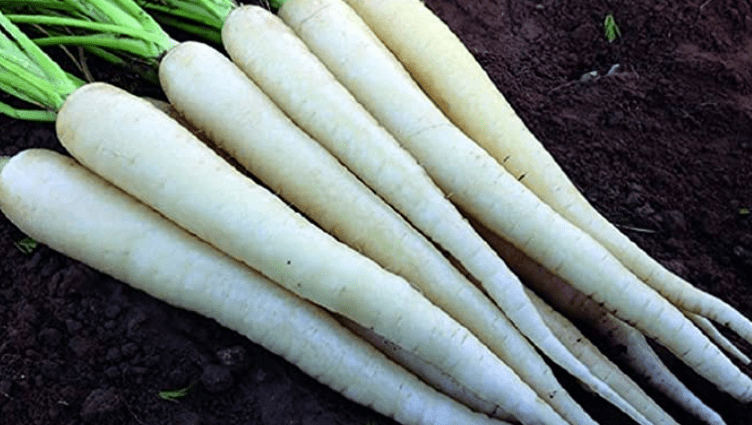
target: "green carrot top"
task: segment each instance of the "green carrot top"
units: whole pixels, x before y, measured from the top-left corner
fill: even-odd
[[[288,0],[270,0],[269,3],[270,7],[274,10],[277,10],[283,6]]]
[[[165,25],[177,28],[205,39],[217,43],[221,43],[221,29],[226,18],[232,10],[239,6],[234,0],[136,0],[139,5],[150,12],[156,20]]]
[[[80,46],[115,63],[127,63],[135,58],[155,65],[158,58],[177,43],[159,25],[156,21],[133,0],[32,0],[28,1],[8,0],[0,0],[0,7],[10,20],[17,24],[30,24],[42,29],[43,35],[32,40],[39,46],[70,45]]]
[[[0,12],[0,25],[4,31],[0,31],[0,90],[26,102],[37,105],[39,109],[22,109],[0,102],[0,113],[19,119],[39,121],[54,121],[57,111],[62,105],[66,97],[81,85],[83,81],[65,72],[22,32],[4,15]]]

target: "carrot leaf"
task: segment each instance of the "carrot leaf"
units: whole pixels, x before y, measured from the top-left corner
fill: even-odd
[[[7,16],[13,23],[32,25],[38,29],[43,29],[42,35],[33,39],[34,43],[40,46],[62,45],[79,46],[110,61],[122,64],[136,59],[149,62],[156,69],[158,58],[177,43],[159,25],[156,21],[133,0],[37,0],[26,2],[20,2],[13,0],[0,0],[0,4],[5,10],[15,12]]]
[[[221,29],[227,16],[238,4],[233,0],[136,0],[139,5],[150,12],[158,22],[200,37],[211,42],[221,43]]]
[[[21,109],[6,103],[0,103],[0,112],[17,119],[23,119],[39,121],[54,121],[55,113],[62,105],[65,98],[84,82],[68,74],[63,70],[36,45],[14,24],[4,15],[0,12],[0,90],[27,103],[35,105],[37,109]]]

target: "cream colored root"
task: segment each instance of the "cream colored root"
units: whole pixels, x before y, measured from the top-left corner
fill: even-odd
[[[729,340],[722,334],[719,331],[710,320],[697,314],[685,312],[688,318],[694,322],[711,340],[715,341],[717,345],[746,365],[750,365],[751,359],[747,356]]]
[[[222,65],[205,63],[204,83],[198,83],[198,78],[175,78],[195,83],[181,87],[186,96],[196,96],[198,89],[215,94],[211,101],[190,115],[218,138],[218,143],[244,157],[242,162],[258,171],[257,175],[332,234],[411,282],[428,298],[473,332],[561,415],[571,422],[585,424],[594,422],[556,380],[543,359],[495,305],[455,269],[435,247],[403,220],[377,219],[384,215],[399,217],[378,198],[374,202],[370,190],[351,198],[345,194],[352,192],[340,184],[345,179],[337,178],[337,183],[325,180],[324,160],[314,160],[315,155],[292,143],[301,137],[297,128],[287,136],[277,135],[287,143],[274,143],[268,151],[258,146],[275,137],[263,132],[260,127],[277,128],[274,122],[287,121],[281,111],[276,118],[254,114],[262,123],[250,124],[250,117],[222,109],[218,103],[228,95],[221,94],[228,81],[216,81],[214,75]],[[307,133],[314,137],[380,195],[427,235],[465,264],[472,261],[490,270],[495,265],[506,271],[506,266],[435,185],[422,167],[377,123],[281,20],[263,8],[248,5],[232,12],[223,26],[224,45],[234,62],[291,118]],[[290,166],[276,179],[268,175],[280,169],[269,158],[283,154]],[[171,87],[167,95],[177,99],[179,87]],[[247,124],[247,131],[222,131]],[[255,96],[250,92],[241,96],[247,103]],[[255,163],[268,163],[270,170],[261,170]],[[248,106],[239,109],[262,110],[262,106]],[[174,72],[188,68],[167,67]],[[352,220],[340,220],[343,215],[351,216]],[[293,193],[289,188],[302,186]]]
[[[717,425],[724,425],[723,418],[690,391],[666,366],[650,346],[642,333],[608,313],[605,309],[532,260],[507,242],[482,227],[477,228],[502,255],[519,275],[554,307],[568,316],[588,324],[599,333],[605,342],[617,352],[622,352],[627,347],[623,355],[624,361],[636,372],[643,376],[648,383],[694,416],[708,424]]]
[[[544,301],[531,291],[528,290],[528,295],[541,313],[541,315],[549,326],[569,349],[585,364],[589,367],[593,374],[610,386],[645,417],[652,425],[663,424],[678,425],[676,421],[659,406],[630,378],[625,374],[592,344],[569,320],[557,312]]]
[[[729,327],[752,344],[752,322],[719,298],[699,290],[669,271],[653,259],[595,210],[576,188],[551,156],[518,116],[485,72],[455,34],[419,0],[346,0],[402,63],[426,92],[448,117],[495,158],[513,175],[556,211],[589,234],[616,256],[626,267],[682,310],[693,312]]]
[[[385,339],[369,329],[364,328],[343,317],[336,317],[344,326],[355,334],[367,341],[388,357],[420,378],[434,388],[476,411],[504,420],[514,421],[513,417],[502,415],[494,404],[488,402],[460,384],[450,375]]]
[[[175,306],[191,310],[213,319],[293,363],[306,373],[352,400],[367,406],[404,424],[447,425],[462,423],[503,424],[470,411],[464,406],[438,393],[392,362],[337,323],[323,310],[289,292],[195,237],[95,175],[70,158],[48,150],[32,149],[15,155],[6,169],[0,172],[0,210],[25,233],[56,250]]]
[[[642,282],[590,236],[553,211],[447,119],[415,84],[399,63],[357,16],[344,4],[330,0],[303,1],[289,0],[278,12],[337,77],[427,170],[437,183],[457,204],[550,270],[555,272],[587,295],[591,296],[621,318],[629,321],[664,345],[697,372],[721,389],[742,401],[752,400],[752,382],[675,307]],[[528,310],[529,301],[510,306],[509,292],[494,292],[500,289],[487,285],[486,290],[503,307],[505,312],[524,333],[538,344],[545,340],[539,334],[535,337],[529,320],[520,320],[519,314],[537,317],[537,312]],[[581,365],[573,366],[568,371],[584,381],[600,385]],[[555,362],[572,355],[563,351],[554,356],[551,351],[546,352]],[[514,298],[515,303],[527,298],[523,294]]]
[[[542,359],[503,315],[484,295],[460,274],[430,242],[351,174],[329,153],[292,123],[262,92],[225,57],[202,44],[186,43],[174,49],[162,62],[159,72],[164,90],[181,114],[205,131],[216,144],[233,155],[240,163],[273,190],[319,224],[323,229],[396,274],[403,276],[431,301],[462,323],[480,338],[505,361],[510,361],[522,379],[534,388],[541,398],[548,400],[551,393],[556,395],[553,400],[559,410],[581,423],[588,423],[589,418],[556,381]],[[234,99],[234,109],[222,107],[229,99]]]
[[[457,188],[454,184],[474,179],[464,172],[476,166],[486,170],[485,164],[478,164],[479,155],[487,155],[443,117],[437,121],[434,110],[426,110],[424,101],[413,102],[414,98],[410,92],[419,90],[395,61],[382,60],[388,53],[350,9],[348,15],[339,15],[347,5],[323,1],[292,1],[285,3],[279,14],[304,40],[312,50],[329,68],[381,122],[426,169],[444,191],[452,194],[453,199],[466,196],[471,192],[481,198],[485,193],[476,193],[482,186]],[[619,396],[592,375],[556,338],[546,326],[525,294],[519,281],[492,252],[477,251],[475,261],[463,263],[522,333],[533,341],[545,354],[606,399],[619,400]],[[383,114],[374,113],[373,105],[360,99],[361,91],[378,92],[388,89],[389,95],[380,97],[379,110],[395,119],[407,124],[407,128],[396,129],[386,123]],[[361,68],[357,73],[369,81],[352,80],[346,81],[342,78],[343,69],[337,68],[344,64]],[[436,161],[442,155],[444,159],[452,155],[454,163],[464,164],[457,167],[449,167],[446,160]],[[446,144],[430,145],[421,142],[434,141],[438,138]],[[365,66],[354,59],[347,56],[354,56],[369,63]],[[389,86],[396,81],[410,87]],[[516,193],[510,193],[510,199],[516,199]],[[474,151],[465,140],[476,147]],[[453,152],[448,156],[440,152]],[[458,195],[455,190],[465,192]]]
[[[105,84],[95,83],[84,86],[69,96],[59,112],[56,124],[58,137],[69,152],[88,167],[193,233],[298,295],[375,331],[386,338],[456,376],[460,382],[491,398],[504,410],[526,423],[564,423],[562,419],[471,333],[418,293],[402,278],[386,271],[374,262],[342,244],[297,214],[278,198],[236,170],[184,128],[146,102]]]
[[[609,343],[616,348],[627,346],[628,348],[623,354],[624,360],[633,370],[648,379],[648,383],[697,418],[710,425],[725,425],[724,421],[720,415],[690,391],[663,362],[650,345],[644,335],[634,328],[612,317],[607,317],[596,329],[603,335],[609,338]]]

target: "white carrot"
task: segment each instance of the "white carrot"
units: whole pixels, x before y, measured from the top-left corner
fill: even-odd
[[[528,289],[528,295],[540,312],[549,327],[553,329],[566,346],[601,379],[609,383],[611,387],[640,411],[653,424],[679,424],[651,399],[643,390],[604,355],[565,317],[559,313],[534,293]]]
[[[94,83],[82,87],[69,96],[58,113],[56,128],[61,143],[83,164],[196,235],[250,266],[291,291],[380,334],[394,343],[434,364],[524,423],[564,423],[562,419],[472,334],[424,298],[403,279],[387,272],[372,261],[342,244],[295,213],[279,199],[237,171],[184,128],[146,102],[106,84]]]
[[[608,333],[608,343],[612,345],[617,344],[619,348],[625,346],[629,348],[621,354],[624,360],[634,371],[648,379],[648,383],[697,418],[710,425],[725,425],[725,422],[719,414],[694,394],[676,376],[665,364],[649,344],[644,335],[634,328],[620,321],[612,316],[606,316],[597,329],[601,334]]]
[[[478,237],[409,155],[400,151],[397,145],[351,97],[283,24],[269,13],[258,7],[247,7],[233,11],[223,27],[223,41],[238,61],[251,71],[251,53],[258,53],[255,78],[279,100],[283,95],[288,98],[286,111],[320,140],[326,140],[327,147],[340,143],[339,151],[361,150],[360,156],[371,156],[366,160],[360,160],[359,175],[371,182],[380,181],[377,186],[381,195],[396,202],[410,219],[457,258],[486,289],[490,288],[498,294],[502,293],[508,311],[517,319],[524,318],[527,332],[549,355],[600,394],[640,420],[639,415],[612,390],[600,382],[561,345],[539,317],[522,290],[519,281],[483,240]],[[246,157],[251,153],[257,156],[249,161],[248,168],[263,179],[263,171],[257,169],[275,153],[261,154],[256,142],[251,144],[249,134],[264,140],[270,137],[257,130],[241,132],[242,140],[235,140],[228,150]],[[190,116],[202,120],[202,124],[228,128],[238,121],[222,109],[215,109],[215,116],[210,117],[194,100]],[[381,230],[366,235],[363,222],[368,220],[358,220],[352,231],[384,248],[383,238],[394,240]],[[431,298],[451,314],[473,314],[467,307],[445,306],[452,296],[442,295],[439,299]],[[572,402],[567,407],[557,403],[560,412],[565,412],[573,421],[582,422],[585,411],[572,409]],[[359,139],[371,136],[381,137],[381,142],[369,150]],[[291,153],[286,161],[293,168],[301,172],[310,159],[303,157],[301,165],[292,166]],[[183,95],[199,99],[193,86],[184,85]],[[410,248],[403,246],[398,249],[389,247],[400,260]],[[319,183],[342,198],[346,198],[342,190],[335,190],[331,183]],[[248,46],[269,42],[260,52],[248,52]],[[328,198],[313,194],[318,201],[331,208],[333,202]],[[289,184],[271,185],[278,191],[289,190]],[[338,223],[334,232],[345,231],[346,223]],[[549,386],[538,393],[559,394]],[[340,157],[349,157],[351,165],[356,154],[346,152]],[[289,71],[297,69],[304,70],[304,74],[299,76]],[[170,84],[163,82],[166,92],[171,96]],[[179,108],[184,98],[172,98]],[[400,274],[400,268],[381,263]],[[257,113],[255,118],[268,122],[269,117],[262,117]],[[534,372],[525,363],[525,375]],[[288,179],[292,173],[286,169],[282,176]],[[339,218],[343,212],[335,212],[332,218]],[[361,247],[369,256],[373,256],[367,247]],[[213,132],[225,135],[230,132],[217,130]],[[312,161],[321,170],[320,160]],[[301,148],[291,147],[291,151],[300,152]],[[188,81],[188,78],[173,78],[178,81]],[[261,63],[267,64],[269,69],[262,69]],[[284,140],[291,141],[292,136],[286,136]],[[207,66],[209,71],[218,65]],[[206,87],[207,92],[218,90]],[[248,148],[237,148],[244,143]]]
[[[351,9],[341,2],[332,0],[290,0],[280,8],[279,14],[354,95],[397,139],[410,152],[452,199],[490,228],[586,294],[603,303],[611,312],[628,321],[664,345],[697,372],[724,391],[743,401],[752,401],[752,382],[675,307],[638,279],[608,251],[541,201],[447,119],[410,78],[406,71]],[[524,322],[514,315],[514,308],[504,310],[523,333],[529,334]],[[487,287],[491,296],[502,306],[507,300]]]
[[[194,225],[193,230],[240,251],[247,262],[263,264],[266,273],[285,278],[284,283],[298,293],[313,294],[317,300],[366,326],[371,326],[407,350],[415,351],[449,374],[459,370],[458,380],[471,385],[477,393],[489,398],[501,411],[508,412],[507,407],[526,421],[550,420],[557,423],[562,420],[473,336],[411,289],[406,281],[384,271],[371,261],[346,248],[295,214],[278,199],[243,176],[219,158],[188,131],[151,105],[110,86],[95,84],[78,89],[83,82],[72,79],[0,13],[0,38],[7,50],[3,64],[11,63],[6,81],[12,77],[27,83],[11,93],[39,104],[53,113],[62,109],[57,125],[58,135],[76,153],[90,153],[89,159],[101,160],[99,171],[122,172],[120,184],[131,183],[130,189],[151,196],[153,202],[175,199],[166,208]],[[167,51],[176,44],[132,2],[121,0],[116,4],[91,1],[80,10],[88,19],[64,20],[78,28],[102,27],[91,19],[113,22],[107,28],[155,41]],[[239,225],[256,224],[250,230],[259,242],[250,247],[242,236],[226,237],[237,232],[232,221],[233,213],[244,219]],[[504,381],[520,388],[521,398],[506,392]],[[140,29],[116,25],[125,18],[130,23],[138,21]],[[200,197],[205,175],[211,190],[207,196]],[[144,166],[120,170],[117,161]],[[462,353],[480,357],[467,368],[462,365],[473,360],[463,358]],[[388,303],[392,309],[381,310],[378,303],[391,299],[400,300]],[[225,191],[222,178],[227,176],[235,184]],[[73,42],[88,43],[91,38],[72,36]],[[282,239],[269,243],[270,231],[272,236],[284,234]],[[481,372],[484,367],[498,366],[499,370]],[[23,15],[27,23],[33,23],[35,16]],[[49,6],[64,6],[60,12],[70,12],[65,5],[54,3]],[[97,108],[118,105],[105,113]],[[93,114],[89,117],[87,108],[92,108],[102,115]],[[158,56],[147,53],[145,58],[156,61]],[[429,314],[416,322],[410,319],[421,316],[421,312]],[[209,169],[201,168],[202,161],[212,164]],[[191,193],[198,191],[199,197],[182,196]],[[230,211],[229,218],[223,215],[222,208]],[[462,343],[452,346],[452,337]],[[235,67],[235,74],[247,80]],[[95,147],[87,150],[84,141]],[[439,348],[430,346],[443,340]],[[305,284],[309,274],[314,280]],[[346,256],[337,257],[338,250]],[[144,172],[146,167],[155,173]]]
[[[310,375],[353,400],[368,406],[405,424],[455,424],[459,423],[502,424],[481,415],[438,393],[393,363],[340,325],[323,310],[301,299],[188,233],[67,157],[47,150],[31,149],[9,158],[0,158],[0,209],[18,227],[36,240],[173,305],[191,310],[213,319],[290,361]]]
[[[513,175],[556,211],[589,234],[615,255],[627,268],[681,309],[702,315],[730,328],[752,344],[752,322],[725,302],[696,288],[668,270],[648,255],[594,209],[573,184],[504,98],[485,72],[455,34],[419,0],[346,0],[404,65],[425,91],[450,119],[501,163]]]
[[[693,322],[713,341],[721,348],[736,358],[744,364],[748,365],[752,362],[748,356],[746,355],[717,329],[709,319],[694,313],[684,311],[689,319]]]
[[[335,237],[373,259],[383,267],[405,278],[430,300],[471,331],[506,363],[543,398],[568,420],[585,424],[593,421],[555,379],[553,373],[536,351],[487,297],[452,266],[438,249],[343,166],[335,157],[299,128],[245,75],[229,60],[204,44],[187,42],[170,51],[160,63],[160,77],[164,91],[179,113],[199,128],[219,147],[228,152],[256,177]],[[290,64],[272,57],[265,60],[272,74],[290,80],[291,95],[313,106],[298,112],[320,115],[334,124],[330,132],[350,134],[354,137],[367,136],[356,129],[348,126],[347,103],[341,114],[326,107],[332,103],[315,102],[319,94],[294,85],[308,79],[276,71]],[[384,184],[399,185],[395,190],[409,192],[412,186],[405,179],[428,178],[416,162],[405,159],[402,163],[412,173],[400,173],[390,166],[391,158],[357,147],[357,140],[352,140],[347,149],[372,157],[373,172],[379,175]],[[454,210],[432,183],[428,182],[427,188],[412,190],[410,199],[432,225],[447,232],[466,224],[455,210],[457,222],[443,227],[440,212]],[[492,268],[494,261],[506,271],[506,266],[482,239],[475,235],[475,241],[466,242],[477,261],[484,261],[484,267]],[[328,83],[318,82],[324,91],[332,94],[347,93],[333,78]],[[299,66],[304,65],[306,56],[298,56],[292,46],[277,46]],[[376,147],[403,158],[409,157],[393,140],[391,146]],[[268,36],[275,38],[285,36],[264,23]],[[432,194],[438,200],[435,208],[428,202]],[[372,118],[365,112],[359,121]],[[316,75],[307,69],[306,76]]]
[[[452,377],[436,367],[394,344],[369,329],[364,328],[345,318],[334,316],[340,323],[356,335],[367,341],[385,355],[409,371],[413,373],[432,387],[460,402],[475,411],[484,413],[488,415],[494,415],[498,414],[494,405],[477,396],[471,391],[461,385]]]
[[[530,286],[539,293],[555,308],[569,317],[588,324],[601,336],[603,342],[612,348],[614,352],[619,352],[624,362],[645,379],[649,384],[690,413],[704,422],[713,425],[724,425],[724,421],[717,412],[708,406],[688,389],[667,367],[648,343],[644,335],[636,329],[613,316],[602,307],[532,260],[510,244],[481,226],[477,226],[479,232],[486,237],[519,276]]]

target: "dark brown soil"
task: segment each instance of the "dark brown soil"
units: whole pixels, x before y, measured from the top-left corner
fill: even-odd
[[[426,0],[427,4],[459,34],[523,118],[594,205],[653,256],[697,286],[728,302],[752,318],[752,180],[752,0],[688,0],[641,2],[594,0],[513,1],[509,0]],[[394,423],[368,409],[352,403],[308,377],[288,363],[208,319],[169,306],[41,246],[29,255],[21,252],[15,244],[25,236],[3,217],[0,227],[0,423],[10,425],[103,423],[114,424],[336,424],[357,425]],[[10,155],[30,146],[58,149],[53,126],[18,122],[0,116],[0,154]],[[688,385],[732,425],[752,424],[752,409],[733,400],[669,360]],[[563,380],[602,424],[631,423],[621,414]],[[138,84],[107,69],[94,67],[104,78],[146,95],[157,93],[153,86]],[[603,19],[611,12],[620,28],[622,36],[610,44],[603,35]],[[157,393],[192,386],[189,393],[177,401],[162,400]],[[696,423],[664,398],[655,396],[682,424]],[[597,76],[584,82],[582,75],[596,71]]]

